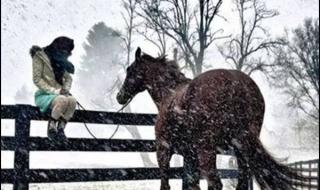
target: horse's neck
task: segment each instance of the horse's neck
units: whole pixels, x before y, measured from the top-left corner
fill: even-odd
[[[188,84],[191,80],[191,79],[184,77],[174,81],[170,80],[157,81],[150,85],[149,86],[148,91],[153,100],[157,106],[158,110],[159,110],[161,103],[172,96],[172,95],[176,93],[176,92],[179,88],[184,86]]]

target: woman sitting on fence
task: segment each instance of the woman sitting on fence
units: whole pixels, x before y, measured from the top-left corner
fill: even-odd
[[[30,53],[33,60],[33,83],[39,88],[35,94],[35,104],[39,107],[41,112],[46,113],[50,113],[50,118],[48,124],[48,135],[49,139],[55,141],[62,140],[66,140],[66,137],[64,133],[64,129],[68,120],[74,115],[77,100],[69,93],[72,82],[72,77],[69,75],[74,73],[74,66],[68,59],[74,47],[74,44],[72,39],[63,36],[57,38],[48,46],[41,48],[38,46],[34,46],[30,49]]]

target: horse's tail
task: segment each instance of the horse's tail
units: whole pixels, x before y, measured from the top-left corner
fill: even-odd
[[[308,178],[304,177],[302,174],[298,173],[291,168],[276,161],[268,152],[263,146],[259,138],[257,137],[246,138],[247,141],[243,144],[237,143],[235,139],[232,143],[239,153],[242,159],[246,161],[250,169],[250,174],[255,177],[256,181],[260,186],[262,190],[268,189],[273,190],[296,190],[295,185],[302,185],[302,186],[306,185]]]

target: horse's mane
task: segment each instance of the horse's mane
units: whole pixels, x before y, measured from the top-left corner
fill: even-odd
[[[160,56],[156,58],[155,58],[152,56],[148,54],[144,53],[143,52],[142,58],[145,60],[153,62],[163,62],[167,61],[166,56],[167,55],[163,56]]]
[[[153,62],[160,63],[165,66],[169,66],[171,68],[169,69],[177,70],[175,71],[180,72],[179,66],[176,61],[170,60],[169,61],[166,57],[166,55],[157,57],[158,58],[155,58],[150,55],[144,53],[142,56],[142,60],[143,59],[147,61]]]
[[[173,60],[168,60],[166,57],[166,55],[155,58],[149,55],[144,53],[142,56],[142,58],[143,60],[155,63],[159,63],[156,65],[162,66],[162,68],[166,68],[169,72],[172,77],[177,80],[186,82],[190,80],[191,79],[186,78],[185,76],[180,70],[179,66],[177,62]]]

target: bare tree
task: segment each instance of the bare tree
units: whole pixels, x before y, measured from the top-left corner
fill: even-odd
[[[301,149],[312,149],[319,150],[319,124],[318,122],[314,120],[310,120],[309,118],[303,117],[302,118],[298,120],[293,128],[294,131],[298,138],[297,140],[299,143]]]
[[[87,36],[86,41],[83,45],[85,53],[81,58],[80,66],[78,70],[77,84],[78,84],[81,96],[90,102],[90,106],[92,106],[96,109],[106,109],[113,104],[105,95],[110,87],[115,81],[115,77],[111,77],[112,75],[116,76],[115,74],[118,70],[122,68],[123,59],[124,55],[124,48],[120,45],[122,41],[120,37],[120,33],[112,28],[107,26],[103,22],[95,23],[88,32]]]
[[[198,0],[196,6],[192,6],[190,1],[184,0],[139,0],[139,16],[144,19],[147,24],[155,30],[159,30],[175,42],[183,52],[186,58],[188,65],[195,76],[201,73],[206,49],[217,39],[225,38],[227,36],[217,36],[217,34],[223,32],[223,29],[212,30],[213,19],[218,16],[218,11],[222,3],[222,0],[218,0],[215,4],[213,0]]]
[[[264,71],[272,65],[263,60],[261,54],[270,53],[271,48],[273,48],[277,45],[281,44],[281,41],[269,39],[267,29],[263,26],[263,22],[268,19],[272,18],[278,15],[278,12],[275,10],[267,9],[264,3],[259,0],[234,0],[234,4],[236,5],[236,11],[239,17],[239,33],[235,35],[222,46],[218,47],[220,52],[227,62],[231,64],[234,69],[240,70],[250,75],[255,71]]]
[[[141,23],[142,27],[139,29],[138,27],[136,31],[146,40],[148,41],[157,47],[159,54],[158,52],[158,56],[165,56],[168,50],[168,38],[164,32],[155,24],[153,23],[149,23],[144,21],[144,22]]]
[[[130,55],[132,48],[132,36],[134,31],[137,26],[134,22],[134,20],[136,17],[135,11],[136,13],[137,0],[122,0],[122,5],[125,11],[121,13],[123,20],[125,23],[125,32],[122,36],[122,38],[124,41],[125,46],[127,53],[127,57],[126,64],[123,66],[126,67],[130,64]]]
[[[319,121],[319,19],[313,19],[309,18],[304,20],[304,25],[298,27],[292,31],[292,37],[289,37],[288,31],[282,40],[286,43],[274,51],[275,55],[275,61],[276,67],[274,67],[271,77],[273,80],[273,84],[281,88],[285,89],[285,91],[291,98],[289,106],[297,108],[318,123]]]

